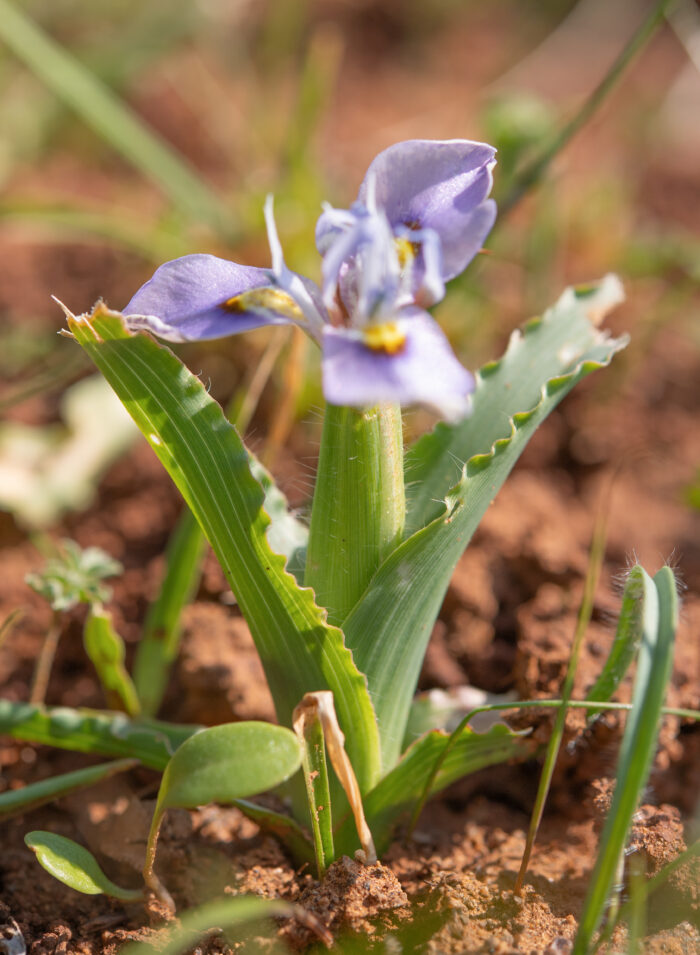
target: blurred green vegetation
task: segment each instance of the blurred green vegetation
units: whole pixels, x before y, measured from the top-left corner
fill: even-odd
[[[51,336],[61,322],[47,295],[53,291],[78,310],[89,306],[99,293],[118,308],[161,261],[193,251],[209,251],[260,266],[269,262],[262,215],[263,196],[274,191],[279,229],[289,266],[318,279],[319,263],[312,236],[321,201],[349,204],[369,160],[385,145],[410,136],[484,138],[500,148],[494,193],[502,199],[523,163],[536,154],[576,112],[650,8],[642,2],[631,4],[622,23],[597,0],[551,0],[536,5],[497,0],[488,5],[450,0],[345,4],[337,0],[270,0],[258,4],[195,0],[174,7],[164,1],[108,0],[91,8],[78,0],[1,0],[3,9],[21,11],[78,69],[73,78],[99,115],[67,95],[60,70],[18,51],[5,16],[0,27],[0,243],[9,270],[16,255],[32,264],[34,248],[63,248],[87,260],[91,281],[61,272],[58,280],[41,271],[30,295],[19,281],[0,292],[0,308],[4,313],[2,367],[14,390],[35,359],[67,346]],[[683,53],[662,35],[653,40],[652,77],[636,66],[518,210],[500,220],[484,254],[453,284],[436,312],[466,364],[474,368],[499,350],[509,330],[556,298],[561,288],[615,269],[654,300],[655,320],[632,316],[641,326],[640,348],[646,354],[655,335],[670,323],[684,326],[698,296],[698,236],[659,201],[655,175],[663,157],[650,148],[668,130],[667,101],[683,65]],[[218,397],[226,401],[270,337],[263,331],[216,348],[192,350]],[[296,373],[287,369],[291,346],[284,349],[260,417],[275,416],[276,396],[293,384],[292,421],[322,403],[311,348],[293,346]],[[105,127],[99,106],[103,94],[123,112]],[[33,322],[26,358],[13,362],[29,314]],[[616,375],[636,363],[630,357]]]

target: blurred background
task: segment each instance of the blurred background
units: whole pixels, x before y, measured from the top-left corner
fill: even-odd
[[[486,252],[454,283],[436,312],[461,358],[472,368],[499,353],[512,329],[554,301],[564,286],[620,272],[629,300],[609,321],[613,331],[630,330],[633,344],[612,370],[591,380],[528,452],[530,465],[576,466],[584,473],[614,459],[624,435],[628,453],[658,456],[657,439],[681,444],[672,469],[659,465],[659,491],[677,503],[679,527],[697,499],[700,452],[687,427],[696,408],[700,226],[700,8],[691,0],[668,6],[657,29],[599,106],[528,187],[522,171],[546,151],[604,78],[655,5],[642,0],[537,0],[430,0],[188,0],[182,3],[151,1],[0,0],[0,410],[0,503],[23,523],[45,524],[62,513],[66,479],[54,509],[37,514],[35,472],[51,470],[46,459],[66,424],[65,391],[90,371],[78,351],[55,334],[64,322],[51,294],[79,313],[102,297],[114,308],[122,307],[162,260],[202,250],[261,267],[270,263],[261,210],[266,192],[274,192],[278,225],[289,266],[318,279],[320,263],[312,239],[321,201],[349,205],[371,158],[390,143],[413,137],[485,139],[500,148],[494,189],[502,211]],[[183,356],[223,403],[244,393],[264,353],[272,369],[249,434],[253,445],[266,435],[282,459],[315,439],[321,402],[314,349],[288,333],[269,329],[218,344],[182,349]],[[632,408],[657,409],[673,396],[675,423],[646,424]],[[87,483],[122,446],[116,439],[96,455]],[[665,519],[660,548],[673,547],[677,528]],[[612,425],[608,407],[612,395],[621,408]],[[308,489],[303,476],[294,480],[299,501]],[[413,413],[408,426],[419,430],[427,420]]]

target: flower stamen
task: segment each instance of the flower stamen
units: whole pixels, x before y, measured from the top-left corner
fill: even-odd
[[[403,350],[406,342],[406,335],[396,322],[391,321],[380,324],[367,325],[362,331],[363,342],[372,351],[393,355]]]
[[[283,290],[272,288],[258,288],[246,291],[223,302],[220,307],[232,313],[253,312],[264,315],[271,313],[280,314],[296,323],[305,323],[304,313],[293,297]]]

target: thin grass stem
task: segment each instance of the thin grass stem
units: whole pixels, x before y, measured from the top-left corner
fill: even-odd
[[[566,123],[527,165],[515,174],[514,181],[504,199],[499,205],[499,212],[502,217],[512,210],[531,189],[539,183],[550,164],[575,135],[592,117],[615,87],[626,69],[647,44],[665,18],[671,0],[659,0],[629,40],[602,80],[583,103],[576,114]]]
[[[520,895],[534,844],[540,824],[565,728],[567,709],[566,704],[571,697],[581,650],[592,614],[595,591],[601,572],[605,548],[609,494],[609,486],[594,527],[588,568],[569,663],[561,693],[563,704],[557,711],[553,729],[548,744],[529,827],[523,856],[515,884],[514,891],[516,895]]]
[[[35,667],[29,699],[31,704],[40,704],[44,703],[55,656],[62,628],[59,614],[54,610],[48,630],[44,638]]]

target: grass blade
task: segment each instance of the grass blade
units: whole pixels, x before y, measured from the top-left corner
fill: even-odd
[[[11,0],[0,0],[0,36],[24,64],[104,139],[158,186],[193,222],[205,222],[218,232],[225,235],[227,231],[221,213],[221,202],[182,157],[164,140],[153,131],[77,60],[38,27]]]
[[[587,695],[587,699],[593,702],[601,702],[611,699],[637,653],[642,634],[642,619],[644,604],[644,582],[645,572],[641,566],[637,565],[630,571],[624,589],[621,610],[612,647],[600,674]]]
[[[629,713],[618,760],[617,781],[611,807],[600,838],[600,850],[591,876],[572,955],[586,955],[590,950],[594,935],[602,919],[631,824],[649,774],[656,747],[663,702],[671,672],[674,641],[678,615],[678,601],[673,573],[669,567],[664,567],[654,577],[653,582],[646,575],[642,641],[639,653],[631,709]]]
[[[153,716],[158,711],[166,688],[171,666],[178,653],[181,630],[181,617],[183,609],[192,599],[197,589],[201,575],[201,564],[207,541],[191,511],[187,510],[181,516],[169,541],[166,553],[166,572],[157,598],[148,611],[142,636],[136,652],[133,676],[136,690],[144,715]]]
[[[59,775],[27,785],[18,790],[12,790],[0,794],[0,816],[3,820],[27,812],[65,795],[90,786],[116,774],[127,770],[138,764],[138,759],[129,758],[105,763]]]
[[[78,752],[137,759],[145,765],[163,771],[171,757],[182,742],[200,730],[199,726],[170,724],[156,721],[131,721],[126,715],[57,706],[52,707],[0,700],[0,733],[24,741],[43,744]]]
[[[531,853],[540,824],[565,728],[568,702],[572,694],[577,667],[586,632],[591,619],[595,592],[601,569],[604,555],[606,535],[606,511],[601,509],[594,530],[583,596],[580,608],[568,666],[561,692],[563,705],[557,710],[551,735],[547,748],[529,827],[523,856],[514,887],[514,893],[520,896]]]
[[[530,189],[540,182],[552,161],[574,136],[591,118],[606,99],[621,77],[627,67],[652,37],[664,19],[671,0],[659,0],[638,28],[614,62],[603,79],[584,102],[578,112],[564,126],[530,163],[518,172],[505,198],[499,205],[499,210],[502,217],[508,214]]]

